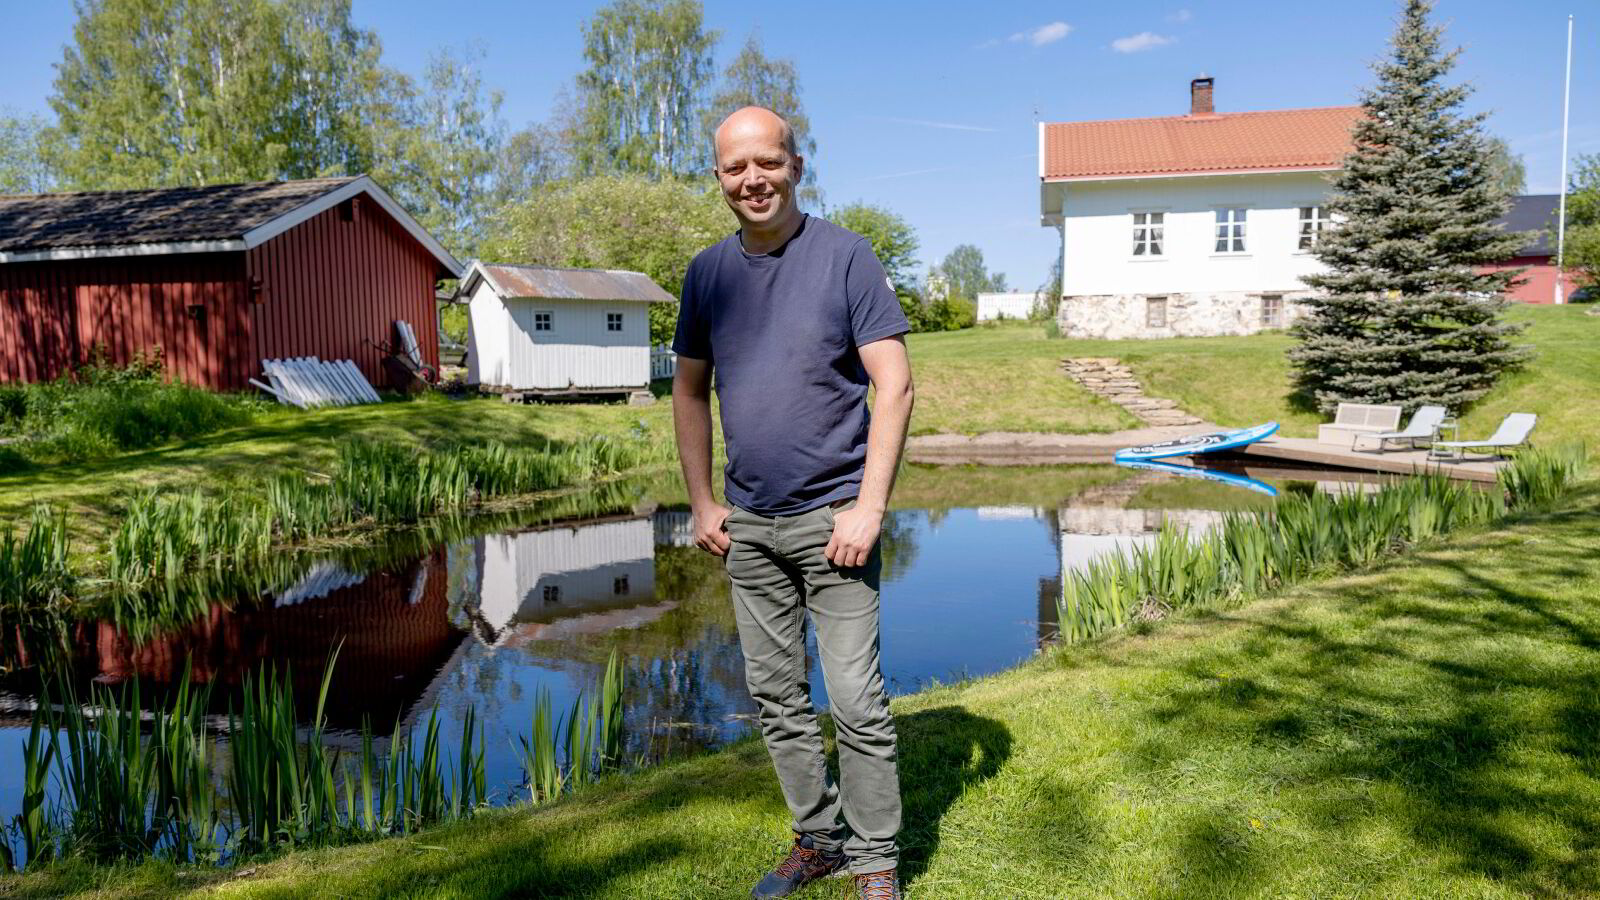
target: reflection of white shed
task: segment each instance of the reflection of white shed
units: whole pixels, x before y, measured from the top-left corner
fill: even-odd
[[[529,625],[542,625],[570,617],[615,612],[655,601],[654,534],[651,519],[635,519],[489,535],[476,538],[476,573],[478,580],[476,616],[502,641],[509,632]]]
[[[474,260],[462,277],[460,295],[467,298],[469,311],[468,382],[491,390],[542,393],[619,393],[645,390],[650,383],[649,304],[677,301],[645,274],[635,272],[489,264]]]

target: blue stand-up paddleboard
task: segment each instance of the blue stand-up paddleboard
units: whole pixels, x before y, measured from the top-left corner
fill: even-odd
[[[1278,495],[1277,489],[1271,485],[1247,476],[1162,461],[1120,460],[1118,465],[1130,468],[1160,471],[1179,476],[1209,480],[1247,489],[1273,497]]]
[[[1272,435],[1280,427],[1276,421],[1247,428],[1189,436],[1152,444],[1121,449],[1114,456],[1115,461],[1122,462],[1165,459],[1165,458],[1217,452],[1243,447]]]

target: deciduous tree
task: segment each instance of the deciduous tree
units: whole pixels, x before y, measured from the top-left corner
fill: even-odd
[[[1482,115],[1465,115],[1459,110],[1470,88],[1443,83],[1458,54],[1440,49],[1442,29],[1428,24],[1429,0],[1408,0],[1387,57],[1376,65],[1377,83],[1361,96],[1365,114],[1354,127],[1355,148],[1335,178],[1327,207],[1337,224],[1322,234],[1313,251],[1327,271],[1303,279],[1319,292],[1306,301],[1310,312],[1294,329],[1300,343],[1289,352],[1299,389],[1327,411],[1341,401],[1443,405],[1457,412],[1490,389],[1501,372],[1520,363],[1525,354],[1510,341],[1516,329],[1501,319],[1510,272],[1479,273],[1479,265],[1511,258],[1522,239],[1495,226],[1508,200],[1492,169]]]
[[[706,141],[698,131],[715,71],[712,53],[719,34],[704,28],[702,7],[696,0],[618,0],[600,9],[583,27],[586,68],[577,78],[577,125],[574,155],[581,173],[640,172],[658,176],[688,174],[707,167]]]
[[[127,188],[302,177],[368,170],[372,159],[370,100],[382,88],[376,35],[351,25],[349,0],[82,0],[71,42],[64,50],[50,103],[58,120],[47,136],[48,161],[66,186],[74,188]]]
[[[1600,292],[1600,154],[1578,157],[1570,182],[1567,200],[1567,219],[1564,262],[1591,299]]]
[[[12,115],[0,115],[0,193],[37,193],[50,190],[54,183],[53,174],[43,158],[40,142],[46,125],[37,115],[21,117]]]

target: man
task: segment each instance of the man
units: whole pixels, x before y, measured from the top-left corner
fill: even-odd
[[[848,868],[864,900],[899,900],[896,839],[901,816],[895,734],[879,665],[878,590],[881,556],[878,539],[912,408],[911,374],[902,335],[910,329],[892,287],[865,238],[800,211],[794,195],[804,168],[787,122],[769,110],[749,106],[730,115],[715,133],[716,174],[740,230],[696,256],[686,272],[674,349],[679,354],[672,398],[677,440],[692,507],[696,546],[726,559],[750,693],[758,706],[762,732],[793,819],[794,843],[788,856],[752,890],[756,898],[786,897],[804,884]],[[807,677],[806,613],[814,625],[838,743],[840,786],[829,777]],[[712,494],[710,392],[714,374],[727,450],[724,508]],[[870,418],[865,401],[869,380],[877,397]]]

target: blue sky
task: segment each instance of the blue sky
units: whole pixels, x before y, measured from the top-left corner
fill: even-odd
[[[861,199],[891,207],[917,227],[925,260],[935,260],[959,243],[975,243],[1014,286],[1030,289],[1042,282],[1055,252],[1052,230],[1037,225],[1037,123],[1186,113],[1188,80],[1202,72],[1216,77],[1216,107],[1221,112],[1353,103],[1391,31],[1400,0],[1347,0],[1343,3],[1215,2],[813,2],[770,5],[707,0],[706,23],[723,34],[718,63],[726,62],[755,28],[769,53],[796,60],[819,152],[812,161],[830,205]],[[1448,25],[1447,40],[1464,50],[1455,74],[1477,86],[1470,108],[1491,112],[1490,124],[1527,162],[1530,191],[1555,192],[1559,183],[1561,83],[1567,13],[1577,11],[1570,152],[1600,153],[1600,14],[1586,14],[1578,0],[1439,0],[1435,17]],[[582,67],[579,26],[599,4],[481,0],[355,0],[354,19],[380,34],[386,63],[415,74],[435,47],[479,45],[485,81],[505,94],[504,115],[513,126],[546,118],[557,94]],[[10,39],[0,109],[45,113],[56,61],[70,36],[73,13],[67,0],[7,4]]]

